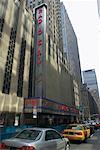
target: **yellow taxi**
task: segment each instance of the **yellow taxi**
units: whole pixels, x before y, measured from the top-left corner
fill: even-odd
[[[86,131],[86,138],[89,138],[90,136],[90,127],[86,125],[83,124],[84,130],[85,133]]]
[[[88,128],[84,125],[80,124],[69,124],[65,130],[63,132],[63,136],[68,138],[70,140],[84,141],[86,139],[90,136],[90,129],[86,129]]]

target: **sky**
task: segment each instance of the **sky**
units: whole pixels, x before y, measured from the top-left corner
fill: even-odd
[[[98,14],[97,1],[98,0],[62,0],[66,8],[68,14],[73,27],[77,37],[78,41],[79,52],[80,56],[81,70],[95,69],[96,73],[99,90],[99,96],[100,94],[100,58],[99,60],[100,56],[100,18]]]

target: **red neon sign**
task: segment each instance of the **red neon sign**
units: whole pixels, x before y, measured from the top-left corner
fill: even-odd
[[[43,17],[42,16],[42,8],[39,8],[38,11],[38,19],[37,23],[38,21],[38,26],[37,35],[39,39],[37,42],[37,47],[38,45],[37,50],[37,64],[40,65],[42,63],[41,58],[42,56],[41,51],[42,47],[41,46],[43,45],[43,41],[42,41],[41,37],[43,33],[42,28]]]
[[[60,110],[65,112],[70,110],[69,109],[68,107],[63,105],[59,105],[58,108]]]
[[[42,19],[40,18],[38,18],[38,24],[41,24],[42,23]]]
[[[31,105],[31,107],[37,106],[37,100],[31,99],[26,99],[25,102],[25,107],[27,108],[28,105]]]
[[[42,40],[38,40],[38,46],[41,46],[42,44]]]
[[[38,33],[38,35],[41,35],[43,32],[41,28],[39,28]]]
[[[74,108],[70,108],[71,112],[76,113],[80,112],[78,110]]]

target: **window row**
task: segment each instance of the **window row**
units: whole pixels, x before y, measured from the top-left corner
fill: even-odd
[[[13,60],[14,54],[15,45],[16,37],[16,32],[12,27],[11,31],[9,44],[8,48],[8,52],[7,57],[5,68],[4,80],[2,92],[8,94],[9,94],[10,88],[11,79],[12,71]],[[14,41],[13,43],[12,45],[12,41]]]
[[[4,18],[0,18],[0,37],[1,39],[2,35],[4,24]]]
[[[24,69],[25,55],[26,43],[26,39],[25,41],[23,37],[22,40],[20,53],[20,61],[19,66],[18,77],[18,81],[17,92],[17,96],[22,97],[23,93],[23,81],[24,73]]]

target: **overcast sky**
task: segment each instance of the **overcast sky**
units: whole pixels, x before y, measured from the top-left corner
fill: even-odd
[[[61,0],[65,5],[67,12],[71,21],[75,32],[78,40],[78,44],[80,57],[81,66],[81,70],[95,69],[97,77],[98,84],[99,90],[99,94],[100,92],[100,19],[98,15],[97,2],[97,0]]]

